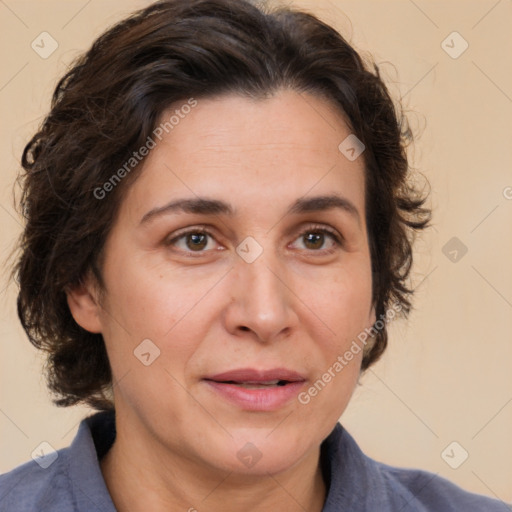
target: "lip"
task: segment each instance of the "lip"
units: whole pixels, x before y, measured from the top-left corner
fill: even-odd
[[[204,378],[205,382],[213,392],[243,410],[252,411],[274,411],[282,407],[295,398],[307,380],[297,372],[283,368],[277,368],[266,370],[258,370],[250,368],[241,368],[217,374]],[[255,389],[250,389],[241,387],[227,381],[257,383],[281,379],[287,381],[286,385]]]
[[[204,378],[210,380],[220,382],[232,381],[239,382],[262,382],[274,380],[284,380],[292,382],[307,380],[300,373],[284,368],[276,368],[265,370],[259,370],[251,368],[240,368],[209,376]]]

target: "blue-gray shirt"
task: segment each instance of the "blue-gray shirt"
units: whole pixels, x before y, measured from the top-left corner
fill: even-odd
[[[413,512],[512,512],[512,507],[503,502],[467,492],[444,479],[425,471],[395,468],[375,461],[364,455],[348,432],[338,423],[321,447],[321,464],[328,491],[322,512]],[[101,472],[99,461],[115,440],[115,418],[112,412],[101,412],[84,419],[71,446],[56,452],[58,456],[52,463],[52,454],[40,460],[41,464],[31,460],[0,477],[0,512],[116,512]]]

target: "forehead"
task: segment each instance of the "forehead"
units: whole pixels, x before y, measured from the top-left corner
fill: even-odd
[[[256,100],[234,95],[197,100],[197,105],[180,116],[174,115],[179,106],[168,110],[162,114],[160,128],[167,126],[144,162],[141,176],[130,189],[125,200],[134,215],[140,215],[141,209],[159,206],[184,196],[194,196],[224,198],[235,204],[237,212],[261,209],[264,203],[269,210],[278,202],[290,204],[298,198],[309,194],[324,195],[335,190],[350,198],[362,211],[364,207],[364,163],[362,158],[351,161],[341,153],[339,146],[351,133],[339,110],[325,100],[311,95],[289,91],[281,91],[270,98]],[[173,125],[168,122],[174,114]]]
[[[179,122],[168,131],[169,138],[164,136],[163,145],[178,146],[185,152],[192,154],[215,151],[233,155],[244,153],[248,157],[253,152],[278,150],[282,152],[291,146],[295,152],[334,153],[340,142],[339,138],[350,134],[344,115],[333,103],[319,97],[290,90],[279,90],[271,97],[263,99],[255,99],[233,94],[228,94],[197,100],[197,106],[179,120],[173,114],[178,108],[174,107],[163,113],[160,120],[162,127],[172,117]]]

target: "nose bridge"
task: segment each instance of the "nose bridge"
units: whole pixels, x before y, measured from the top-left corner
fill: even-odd
[[[280,274],[279,265],[274,264],[274,258],[266,258],[262,255],[259,259],[250,264],[244,263],[241,264],[241,279],[248,284],[246,291],[260,307],[266,304],[271,305],[276,305],[285,299],[285,288],[283,282],[283,278]]]
[[[236,293],[235,302],[236,313],[232,319],[237,323],[231,327],[246,327],[253,331],[263,340],[267,340],[277,335],[285,328],[289,326],[290,315],[289,306],[290,292],[286,284],[285,268],[280,260],[279,256],[271,245],[271,237],[265,237],[265,242],[247,239],[236,249],[239,256],[235,264]]]

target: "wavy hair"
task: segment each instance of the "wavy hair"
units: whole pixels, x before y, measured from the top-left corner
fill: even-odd
[[[283,88],[319,95],[338,107],[353,133],[365,144],[366,215],[372,270],[372,299],[378,319],[383,316],[393,302],[399,304],[405,317],[410,311],[412,290],[406,285],[412,262],[412,234],[428,226],[431,211],[424,206],[427,197],[413,187],[406,149],[412,137],[400,105],[394,103],[375,64],[367,65],[351,45],[336,30],[310,14],[291,8],[267,9],[245,0],[167,0],[156,2],[120,22],[101,35],[60,80],[54,92],[49,113],[24,150],[21,161],[24,170],[18,178],[22,193],[18,206],[26,221],[18,246],[19,255],[12,273],[19,285],[18,315],[31,343],[48,354],[46,369],[48,384],[59,407],[83,402],[97,409],[112,409],[112,375],[102,335],[86,331],[73,320],[66,299],[66,289],[79,283],[90,270],[103,289],[101,266],[103,246],[125,193],[138,174],[139,165],[111,191],[108,201],[98,200],[94,192],[150,137],[165,109],[177,102],[232,93],[262,99]],[[375,362],[387,347],[388,333],[384,326],[364,352],[362,371]]]

